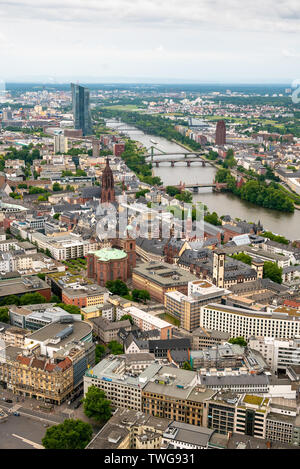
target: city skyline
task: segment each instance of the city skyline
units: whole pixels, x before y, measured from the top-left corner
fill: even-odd
[[[129,1],[97,2],[80,0],[52,1],[18,0],[13,2],[7,0],[3,2],[0,55],[1,62],[5,64],[2,79],[12,81],[39,81],[52,82],[81,80],[87,82],[119,81],[120,77],[129,82],[152,81],[192,82],[253,83],[289,83],[298,78],[300,8],[296,1],[290,0],[283,2],[268,0],[262,3],[255,0],[248,9],[232,0],[225,3],[219,0],[213,2],[188,0],[183,6],[179,1],[157,3],[155,0],[135,2]]]

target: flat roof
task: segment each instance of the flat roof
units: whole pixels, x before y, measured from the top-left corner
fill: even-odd
[[[150,323],[157,328],[162,329],[166,327],[174,327],[173,325],[163,320],[156,316],[154,316],[134,306],[130,306],[123,309],[126,313],[136,317],[146,322]]]
[[[26,339],[33,340],[39,342],[43,342],[47,340],[55,337],[63,331],[69,326],[72,326],[73,329],[71,334],[61,340],[58,344],[54,344],[48,343],[47,347],[60,348],[72,341],[79,341],[84,339],[92,330],[92,325],[87,322],[83,321],[77,321],[70,324],[64,323],[57,323],[59,322],[49,324],[34,332]]]
[[[166,287],[169,286],[184,285],[191,281],[197,280],[196,276],[175,265],[168,264],[163,262],[150,262],[141,265],[133,269],[133,274],[139,275],[150,280],[151,281]]]

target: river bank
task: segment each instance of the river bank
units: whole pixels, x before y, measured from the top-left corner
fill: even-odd
[[[216,211],[220,216],[229,214],[233,218],[238,218],[242,220],[247,220],[256,223],[261,222],[264,227],[264,229],[292,240],[300,239],[300,211],[296,209],[293,214],[284,213],[254,205],[249,202],[244,201],[232,194],[227,192],[214,192],[208,188],[200,189],[198,193],[193,193],[193,201],[205,204],[210,212]],[[208,165],[204,167],[198,163],[194,163],[188,168],[184,162],[178,162],[172,169],[169,164],[163,163],[153,169],[155,176],[159,176],[165,185],[179,185],[181,181],[187,184],[198,183],[212,183],[215,177],[216,171],[215,167]],[[176,154],[184,148],[177,143],[166,140],[165,138],[146,134],[132,125],[132,129],[126,133],[130,139],[140,142],[146,149],[152,146],[150,139],[155,139],[160,150],[170,153],[174,152],[174,160],[176,160]],[[109,124],[110,129],[121,124],[119,122],[114,124]]]

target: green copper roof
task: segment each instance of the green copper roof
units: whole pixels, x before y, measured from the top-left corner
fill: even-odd
[[[123,251],[118,249],[110,248],[103,248],[103,249],[96,251],[89,252],[95,255],[99,260],[104,261],[117,260],[125,258],[128,255]]]

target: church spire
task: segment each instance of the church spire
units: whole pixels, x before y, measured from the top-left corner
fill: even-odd
[[[106,161],[106,165],[102,174],[102,178],[101,197],[101,203],[110,203],[115,201],[114,179],[112,170],[111,169],[109,163],[109,158],[107,158]]]

